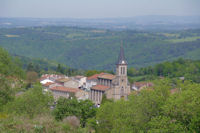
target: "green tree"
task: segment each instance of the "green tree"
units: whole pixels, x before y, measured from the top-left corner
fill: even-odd
[[[61,120],[65,117],[70,116],[76,116],[80,119],[82,127],[85,127],[87,120],[88,119],[94,117],[96,114],[96,109],[94,108],[94,104],[89,100],[82,101],[78,101],[76,98],[70,99],[63,98],[59,98],[59,100],[57,102],[56,109],[55,107],[54,113],[55,117],[57,120]]]
[[[14,92],[11,88],[9,80],[8,81],[5,77],[1,76],[0,79],[0,111],[2,111],[4,105],[5,105],[10,101],[14,99]]]
[[[180,122],[174,119],[169,118],[171,117],[161,116],[157,116],[153,118],[152,117],[151,121],[148,122],[148,128],[149,126],[148,132],[151,133],[161,133],[159,132],[166,133],[175,133],[184,132],[186,131],[183,126]]]
[[[34,87],[25,92],[21,95],[15,98],[14,101],[9,102],[5,109],[7,111],[5,112],[15,113],[19,115],[26,115],[30,117],[31,118],[33,118],[36,114],[40,114],[45,112],[49,110],[50,106],[53,101],[53,98],[49,93],[45,92],[44,94],[42,87],[39,85],[34,85]]]

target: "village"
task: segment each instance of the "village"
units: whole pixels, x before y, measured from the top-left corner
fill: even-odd
[[[45,74],[41,76],[40,81],[44,89],[44,91],[52,92],[53,98],[54,96],[55,101],[59,99],[61,97],[67,98],[71,98],[75,97],[79,100],[84,100],[88,99],[92,101],[95,105],[100,105],[102,100],[103,95],[106,95],[106,98],[116,100],[123,98],[127,99],[130,94],[134,91],[138,92],[143,89],[147,89],[152,88],[153,84],[150,82],[134,82],[134,83],[130,85],[128,81],[127,72],[127,62],[124,55],[124,51],[122,46],[121,46],[119,55],[118,60],[116,64],[116,75],[115,75],[108,73],[103,73],[95,74],[91,76],[87,77],[80,75],[69,77],[64,75],[50,74]]]
[[[79,100],[84,100],[89,99],[93,101],[94,103],[99,104],[101,103],[102,97],[105,90],[109,88],[109,86],[98,85],[98,79],[102,79],[100,78],[103,77],[108,80],[110,76],[114,78],[116,76],[111,74],[105,73],[99,73],[101,74],[96,74],[89,77],[82,76],[78,75],[73,77],[68,77],[64,75],[49,74],[45,74],[41,76],[40,81],[44,89],[44,91],[50,91],[54,97],[55,100],[58,100],[59,97],[63,97],[68,98],[76,97]],[[153,85],[153,84],[149,82],[136,82],[132,84],[131,91],[139,91],[146,88],[154,86]],[[96,95],[97,97],[93,96]]]

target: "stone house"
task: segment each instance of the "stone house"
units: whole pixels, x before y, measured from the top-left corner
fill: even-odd
[[[77,88],[70,88],[62,86],[57,86],[50,88],[51,91],[55,100],[58,100],[59,97],[70,98],[70,97],[74,97],[74,96],[79,100],[83,100],[88,99],[88,93],[84,91]]]
[[[63,86],[71,88],[79,88],[79,82],[77,80],[69,79],[68,81],[64,82]]]
[[[73,79],[74,80],[75,80],[79,82],[79,88],[84,88],[86,85],[86,77],[84,76],[76,75],[78,76],[74,76]]]
[[[90,90],[92,86],[97,85],[98,81],[98,76],[105,74],[103,73],[99,73],[101,74],[96,74],[89,77],[87,77],[86,82],[86,87],[89,91]]]

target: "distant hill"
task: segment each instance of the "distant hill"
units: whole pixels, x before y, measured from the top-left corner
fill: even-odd
[[[90,19],[90,18],[86,19],[82,18],[83,19],[73,18],[0,18],[0,28],[7,28],[26,27],[47,26],[65,26],[72,27],[77,26],[75,27],[94,28],[104,29],[119,30],[123,30],[127,29],[136,30],[157,30],[155,31],[164,30],[174,30],[191,29],[200,28],[200,16],[183,16],[163,15],[149,15],[145,16],[126,17],[114,18],[100,18],[96,19],[94,18]]]
[[[46,59],[66,64],[67,66],[80,69],[103,69],[112,70],[118,57],[119,48],[121,44],[121,40],[123,42],[126,57],[130,66],[137,67],[142,67],[155,64],[160,62],[172,60],[182,57],[192,59],[200,59],[200,30],[196,29],[191,30],[165,31],[147,31],[125,30],[120,31],[91,28],[85,28],[57,26],[48,26],[44,27],[38,27],[16,28],[0,28],[0,45],[9,51],[13,55],[19,55],[33,58],[37,58]]]

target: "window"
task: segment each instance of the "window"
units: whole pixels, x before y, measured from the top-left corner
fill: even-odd
[[[124,88],[122,86],[121,91],[121,96],[124,96]]]

